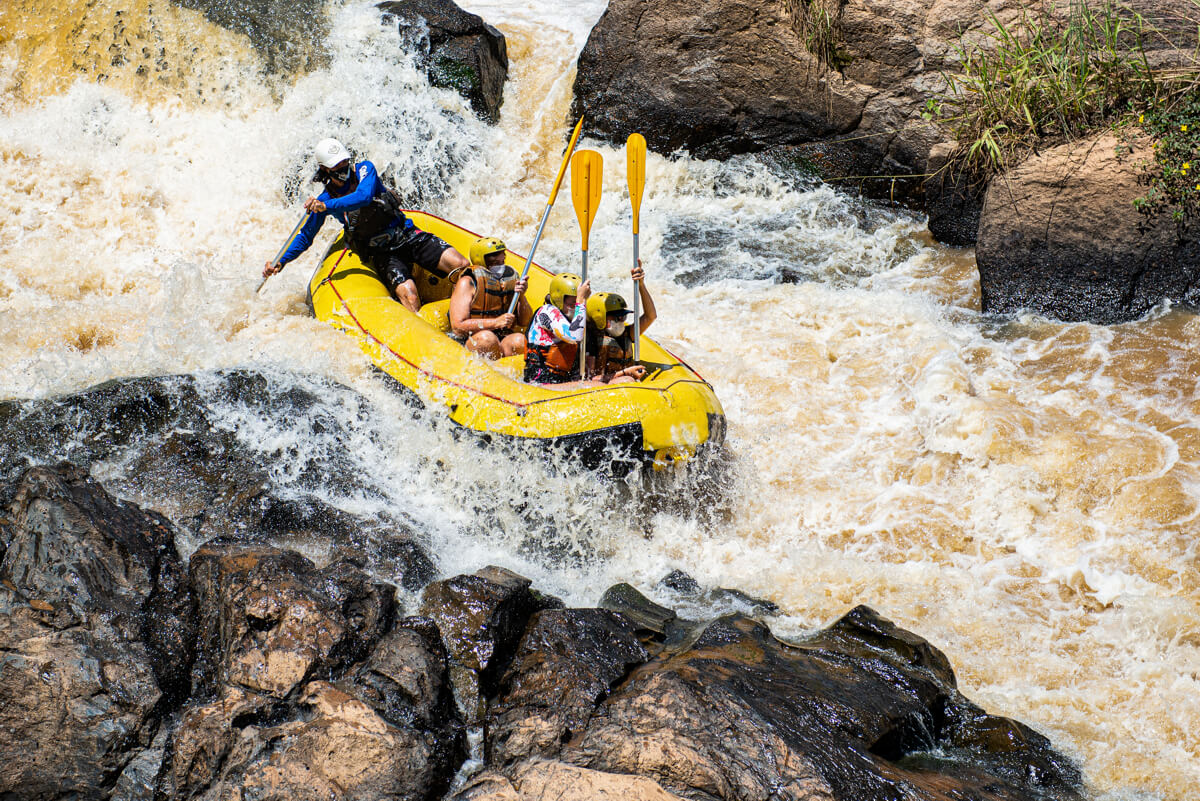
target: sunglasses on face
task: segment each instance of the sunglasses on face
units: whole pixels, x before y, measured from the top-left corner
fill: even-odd
[[[318,168],[314,176],[314,180],[327,184],[332,180],[344,182],[349,179],[351,172],[351,165],[348,161],[331,169],[322,166]]]

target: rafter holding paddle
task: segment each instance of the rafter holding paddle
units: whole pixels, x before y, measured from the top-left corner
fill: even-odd
[[[525,261],[521,274],[521,281],[526,280],[530,266],[534,261],[536,250],[542,236],[544,228],[554,204],[568,165],[570,161],[582,129],[584,117],[581,116],[571,136],[535,236]],[[509,314],[514,314],[519,299],[515,295],[508,309]]]
[[[283,255],[292,244],[300,230],[308,220],[311,213],[306,211],[292,231],[289,237],[270,263],[273,266],[278,264]],[[274,272],[265,275],[256,288],[255,293],[259,293],[267,281]]]
[[[588,272],[587,259],[590,228],[595,217],[602,193],[603,158],[599,152],[591,150],[580,150],[571,159],[571,187],[573,203],[580,226],[582,238],[582,249],[581,284],[588,282]],[[585,336],[579,352],[581,377],[586,378],[586,329]]]
[[[628,190],[632,209],[633,264],[635,270],[639,265],[639,220],[640,208],[645,182],[646,141],[640,133],[633,133],[628,137],[626,145]],[[640,281],[635,280],[633,288],[634,330],[633,345],[635,362],[640,360],[641,308],[640,300],[641,294]]]

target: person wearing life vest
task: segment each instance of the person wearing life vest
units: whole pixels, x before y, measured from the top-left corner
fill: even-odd
[[[526,353],[526,337],[522,332],[533,316],[531,306],[523,295],[528,283],[514,269],[506,264],[506,247],[499,238],[485,237],[477,240],[470,248],[470,259],[473,269],[463,272],[455,283],[449,309],[449,318],[454,337],[463,339],[466,349],[492,359]],[[508,313],[514,295],[519,297],[516,314]]]
[[[578,348],[585,336],[585,306],[590,293],[590,282],[582,282],[578,275],[560,272],[551,279],[545,302],[534,315],[528,330],[524,381],[531,383],[553,385],[558,389],[567,389],[594,383],[580,381]]]
[[[586,302],[587,320],[587,365],[589,377],[601,383],[619,383],[640,380],[645,377],[647,371],[643,365],[634,363],[632,328],[628,323],[628,317],[633,314],[620,294],[613,293],[595,293]],[[631,276],[638,284],[643,312],[639,322],[642,335],[656,319],[655,305],[644,281],[644,272],[640,262],[631,272]]]
[[[362,261],[373,268],[394,297],[413,313],[418,312],[421,303],[412,275],[412,265],[449,272],[470,266],[466,258],[440,238],[418,229],[403,212],[397,194],[382,182],[372,162],[365,160],[355,163],[349,151],[337,139],[327,138],[316,144],[315,155],[318,166],[312,181],[323,183],[326,188],[318,197],[308,197],[304,205],[310,216],[278,262],[267,262],[263,271],[264,278],[280,271],[283,267],[306,251],[329,215],[343,224],[345,240]]]

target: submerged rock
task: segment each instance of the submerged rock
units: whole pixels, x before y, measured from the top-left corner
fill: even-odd
[[[453,89],[466,98],[479,116],[492,123],[498,121],[508,67],[506,40],[500,32],[477,15],[464,10],[451,0],[394,0],[379,4],[378,8],[397,19],[401,32],[421,42],[424,48],[422,63],[433,86]]]
[[[0,796],[13,799],[62,797],[99,798],[140,751],[151,745],[163,716],[187,694],[193,628],[191,600],[170,525],[161,517],[115,500],[80,470],[70,466],[31,469],[20,479],[1,533],[4,539],[0,564]]]
[[[660,637],[665,636],[677,616],[674,611],[652,601],[626,582],[610,587],[601,598],[598,604],[600,608],[620,613],[628,620],[635,624],[638,629]]]
[[[302,543],[328,544],[343,558],[360,558],[383,578],[416,591],[434,576],[432,563],[419,544],[420,532],[401,514],[364,517],[336,508],[322,498],[331,496],[371,497],[376,491],[343,451],[326,452],[317,442],[349,436],[348,422],[338,411],[347,398],[362,404],[360,414],[370,414],[370,407],[345,387],[309,376],[267,375],[251,371],[220,371],[193,375],[119,379],[56,399],[0,402],[0,483],[14,478],[29,465],[67,458],[82,467],[116,475],[106,482],[115,491],[166,516],[182,531],[200,542],[217,538],[275,544]],[[280,426],[283,439],[309,444],[311,451],[261,453],[243,430],[256,424]],[[272,474],[297,476],[284,486]]]
[[[1027,310],[1060,320],[1114,323],[1138,319],[1164,300],[1191,306],[1200,306],[1200,227],[1194,221],[1181,228],[1167,213],[1148,218],[1136,212],[1132,202],[1148,191],[1139,181],[1140,164],[1153,158],[1148,142],[1135,143],[1127,156],[1117,154],[1122,142],[1111,133],[1044,150],[1008,171],[1002,180],[993,181],[986,193],[976,250],[983,307],[985,312],[1012,313]]]

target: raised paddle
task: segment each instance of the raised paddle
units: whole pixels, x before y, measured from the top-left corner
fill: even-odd
[[[637,268],[639,264],[639,221],[640,207],[645,181],[646,141],[640,133],[633,133],[628,137],[626,145],[628,188],[632,210],[633,266]],[[635,362],[640,359],[640,282],[635,280],[633,288],[634,314],[634,336],[633,341]]]
[[[589,233],[601,198],[603,162],[602,156],[598,152],[591,150],[580,150],[571,159],[571,187],[573,203],[582,233],[582,259],[581,284],[588,280],[587,260]],[[584,338],[580,346],[580,377],[585,379],[586,333],[586,307],[585,311]]]
[[[300,230],[310,217],[310,213],[306,211],[294,228],[285,244],[280,249],[270,264],[276,264],[292,243]],[[261,290],[271,275],[266,275],[262,280],[257,287],[255,291],[256,295]]]
[[[526,278],[530,267],[534,260],[535,253],[549,215],[556,199],[563,178],[580,134],[584,118],[581,116],[568,143],[563,159],[532,244],[525,261],[521,276],[522,281]],[[519,296],[515,292],[508,310],[508,314],[514,314],[519,300]]]

